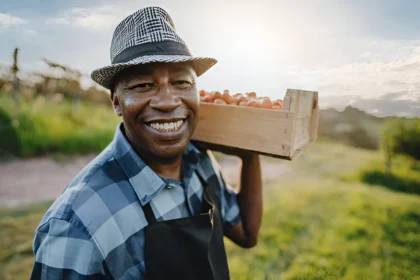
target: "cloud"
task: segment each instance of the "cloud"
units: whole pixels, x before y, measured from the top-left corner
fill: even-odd
[[[362,58],[368,58],[372,56],[372,53],[370,52],[365,52],[359,56]]]
[[[406,53],[405,58],[400,60],[391,59],[387,61],[356,62],[338,67],[334,68],[320,68],[310,71],[306,71],[301,69],[299,73],[302,77],[295,80],[296,83],[305,84],[306,88],[317,90],[320,95],[320,103],[322,107],[326,107],[343,108],[351,104],[353,106],[379,116],[388,116],[392,115],[405,116],[416,116],[420,117],[420,84],[419,80],[420,74],[420,42],[415,42],[415,44],[393,48],[392,52],[399,53],[397,57],[401,57],[401,53]],[[375,46],[378,53],[380,51],[379,47]]]
[[[121,18],[118,16],[116,16],[111,7],[104,7],[97,9],[73,9],[74,18],[74,22],[78,25],[85,27],[101,28],[106,27],[104,28],[112,27],[116,25],[120,22]]]
[[[301,70],[298,74],[303,78],[297,77],[295,82],[302,84],[310,88],[315,88],[319,91],[321,96],[347,96],[356,94],[364,98],[375,98],[379,99],[393,97],[388,93],[398,93],[398,99],[411,100],[416,100],[420,98],[420,85],[419,81],[420,75],[420,44],[416,45],[404,46],[404,52],[408,54],[404,59],[400,60],[361,62],[356,62],[338,67],[334,68],[320,68],[310,71]],[[399,52],[398,48],[393,51]]]
[[[26,31],[25,29],[25,34],[28,35],[35,35],[38,33],[34,30],[28,29]]]
[[[58,24],[67,25],[67,24],[79,26],[87,28],[100,29],[107,29],[115,27],[120,21],[121,17],[115,7],[111,6],[101,6],[103,7],[89,8],[74,8],[65,15],[61,17],[51,18],[47,20],[47,24]]]
[[[59,17],[57,18],[51,18],[46,21],[47,24],[55,24],[59,25],[70,24],[71,22],[72,21],[68,18],[64,17]]]
[[[2,13],[0,13],[0,27],[4,27],[7,28],[11,26],[14,26],[23,24],[27,24],[27,21],[21,18],[11,15],[7,13],[6,14]]]

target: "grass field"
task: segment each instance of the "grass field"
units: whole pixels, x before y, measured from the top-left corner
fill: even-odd
[[[276,180],[265,182],[264,201],[264,218],[257,247],[247,250],[239,248],[227,241],[227,250],[232,279],[420,279],[420,196],[398,192],[384,187],[370,185],[357,181],[357,174],[370,162],[381,162],[382,153],[356,149],[329,142],[321,141],[312,147],[303,155],[291,164],[291,171]],[[0,210],[0,279],[28,279],[33,260],[31,247],[34,230],[50,203],[45,203],[21,208]]]

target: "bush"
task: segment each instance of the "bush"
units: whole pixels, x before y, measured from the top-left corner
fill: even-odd
[[[385,124],[383,130],[383,143],[389,153],[398,153],[407,155],[412,157],[420,161],[420,118],[415,118],[413,119],[396,119],[388,120]]]
[[[14,155],[25,157],[37,156],[51,153],[72,154],[97,153],[101,151],[112,139],[116,126],[120,120],[115,115],[110,106],[96,105],[81,103],[78,110],[75,110],[72,104],[66,101],[58,102],[49,101],[41,97],[32,102],[22,104],[21,112],[17,116],[13,126],[10,125],[10,106],[6,106],[8,99],[5,103],[1,99],[0,106],[4,104],[3,111],[3,122],[8,124],[9,129],[5,132],[1,132],[1,136],[7,133],[8,137],[4,137],[4,141],[0,142],[0,150],[11,150],[10,144],[16,143],[14,149]],[[15,134],[15,140],[12,139]]]
[[[20,156],[19,147],[19,140],[16,132],[13,126],[12,121],[9,115],[5,111],[0,108],[0,158],[12,156]]]

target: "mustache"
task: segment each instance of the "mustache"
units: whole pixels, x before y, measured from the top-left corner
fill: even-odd
[[[141,119],[144,119],[146,123],[147,122],[154,120],[165,119],[183,119],[187,118],[189,114],[188,110],[179,107],[169,112],[153,109],[149,109],[145,111],[141,114]]]

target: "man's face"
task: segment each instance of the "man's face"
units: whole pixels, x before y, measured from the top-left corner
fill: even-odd
[[[199,96],[196,86],[196,73],[190,65],[183,63],[155,63],[133,67],[120,74],[115,85],[112,97],[114,108],[117,114],[122,116],[127,138],[139,153],[147,157],[170,158],[180,157],[185,149],[195,129],[198,119]]]

